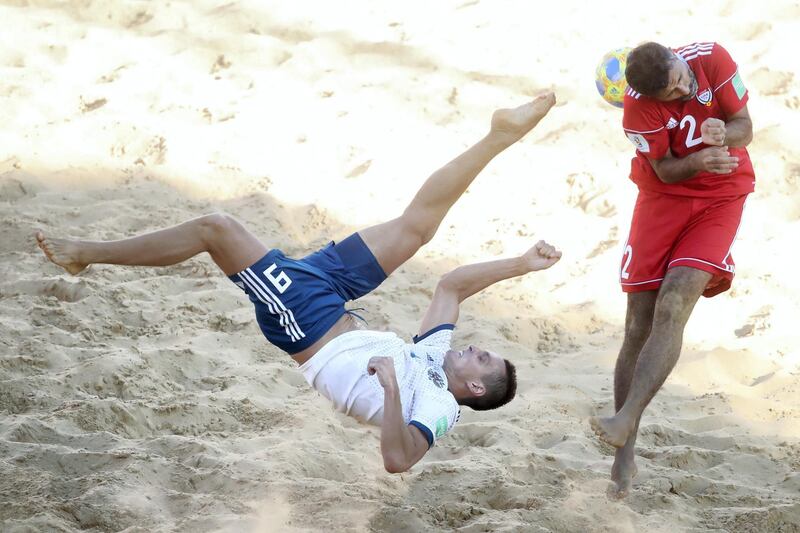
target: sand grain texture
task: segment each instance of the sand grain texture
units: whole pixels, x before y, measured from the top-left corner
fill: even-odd
[[[353,2],[344,10],[334,2],[85,2],[0,1],[0,412],[0,528],[4,531],[511,531],[800,532],[800,362],[795,325],[800,314],[800,283],[795,271],[800,177],[800,89],[793,46],[800,28],[799,2],[751,3],[735,0],[611,12],[605,4],[563,1],[541,14],[528,1]],[[205,256],[165,269],[94,266],[75,278],[44,261],[32,237],[33,231],[86,239],[120,239],[220,209],[235,214],[270,245],[297,256],[400,211],[429,173],[484,134],[494,107],[517,104],[541,88],[554,87],[561,102],[529,137],[491,164],[447,218],[435,240],[382,287],[361,302],[371,326],[413,336],[438,276],[459,263],[513,255],[544,237],[564,249],[564,260],[550,271],[500,284],[465,304],[455,341],[490,346],[519,364],[519,398],[509,407],[491,414],[464,413],[461,424],[407,475],[387,475],[381,467],[378,432],[337,414],[305,382],[290,359],[262,340],[248,303]],[[621,340],[625,301],[615,280],[636,192],[626,174],[633,150],[620,129],[621,113],[600,100],[593,89],[594,65],[605,50],[650,39],[673,45],[718,39],[736,58],[749,90],[756,138],[750,148],[759,180],[734,252],[739,271],[732,292],[699,304],[686,332],[683,356],[666,386],[644,415],[637,453],[640,475],[626,503],[604,498],[613,452],[590,433],[587,417],[612,412],[612,368]]]

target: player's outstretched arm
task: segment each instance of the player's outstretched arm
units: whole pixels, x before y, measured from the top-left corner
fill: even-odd
[[[441,324],[455,324],[459,315],[459,307],[461,302],[491,285],[503,280],[519,276],[535,271],[547,269],[560,260],[562,253],[553,246],[541,240],[522,256],[512,258],[461,266],[446,274],[440,279],[430,305],[420,326],[420,335]]]
[[[399,391],[394,368],[394,360],[390,357],[372,357],[368,363],[368,373],[372,375],[377,374],[380,383],[384,390],[384,409],[381,427],[381,451],[386,471],[390,473],[399,473],[407,471],[423,457],[429,448],[428,441],[418,428],[405,423],[403,417]]]

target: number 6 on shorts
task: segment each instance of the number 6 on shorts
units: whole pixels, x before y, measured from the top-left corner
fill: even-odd
[[[279,272],[277,276],[273,276],[272,273],[277,267],[274,262],[271,266],[264,271],[264,275],[273,285],[277,289],[280,294],[283,294],[287,288],[291,285],[292,281],[284,271]]]

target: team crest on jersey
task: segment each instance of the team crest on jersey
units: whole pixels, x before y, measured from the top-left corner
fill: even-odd
[[[670,118],[666,126],[667,129],[672,129],[678,126],[678,122],[674,117],[670,117]]]
[[[428,376],[433,382],[436,386],[440,388],[444,388],[444,381],[440,374],[432,368],[428,368]]]
[[[711,89],[707,89],[703,91],[698,93],[697,93],[696,97],[698,101],[702,104],[706,106],[711,106],[713,95]]]

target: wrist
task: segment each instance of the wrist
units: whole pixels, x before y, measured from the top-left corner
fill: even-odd
[[[515,275],[523,275],[534,271],[524,255],[522,255],[514,258],[514,262],[513,267]]]
[[[385,398],[389,399],[393,399],[399,395],[398,386],[395,379],[392,379],[390,383],[387,384],[384,388],[384,392]]]
[[[483,142],[495,152],[499,153],[514,144],[519,138],[503,131],[491,129],[488,134],[484,137]]]
[[[691,154],[686,157],[689,161],[689,169],[692,174],[699,172],[704,170],[702,163],[701,154],[702,150]]]

